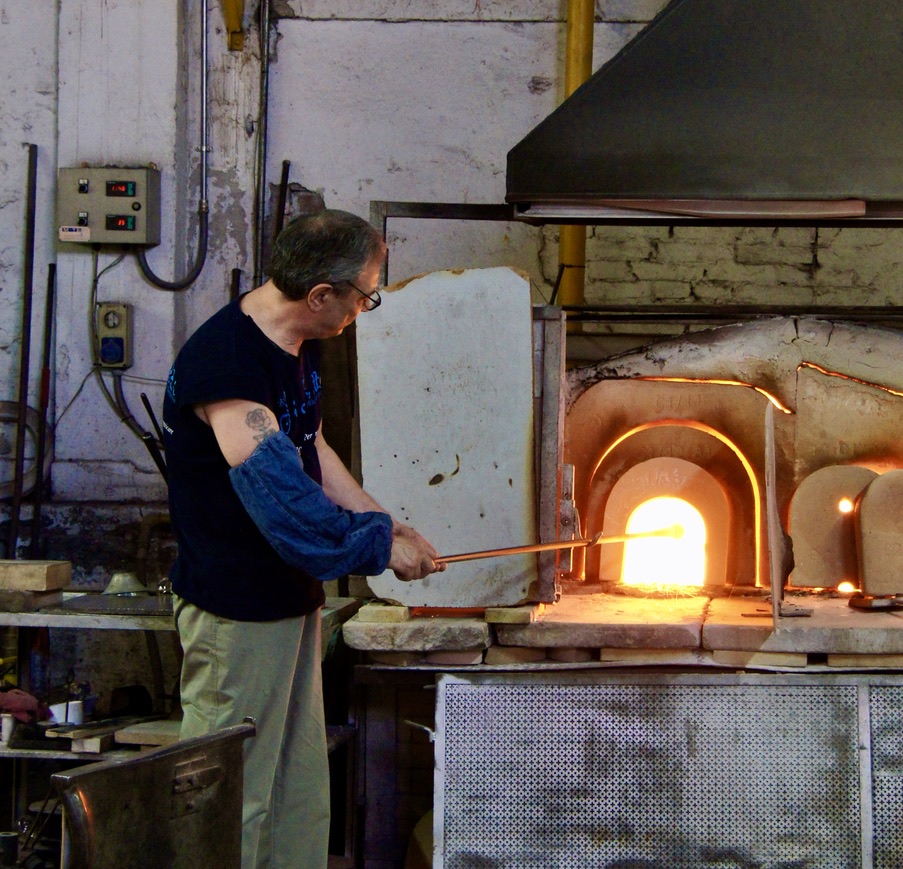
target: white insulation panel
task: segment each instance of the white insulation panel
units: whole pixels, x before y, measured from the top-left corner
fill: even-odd
[[[399,521],[414,526],[445,555],[537,542],[534,473],[532,317],[529,280],[509,267],[437,272],[416,278],[385,293],[383,306],[357,320],[362,467],[364,487]],[[369,582],[376,596],[410,606],[478,606],[511,605],[524,601],[537,578],[536,555],[521,555],[452,563],[446,571],[416,582],[400,582],[390,570]]]

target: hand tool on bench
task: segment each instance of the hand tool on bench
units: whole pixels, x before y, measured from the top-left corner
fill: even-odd
[[[446,563],[535,552],[586,547],[603,544],[623,543],[639,539],[659,537],[680,538],[684,532],[683,526],[677,524],[665,528],[652,531],[618,535],[605,535],[601,532],[590,538],[578,538],[541,543],[439,556],[433,560],[437,563]]]

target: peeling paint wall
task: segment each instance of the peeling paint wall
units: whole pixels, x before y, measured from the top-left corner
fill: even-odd
[[[111,410],[92,368],[88,320],[95,271],[98,299],[130,303],[134,311],[134,364],[121,379],[127,405],[141,426],[149,425],[139,394],[158,408],[171,358],[194,328],[226,301],[235,268],[241,270],[240,289],[251,288],[260,61],[256,3],[246,4],[244,51],[228,51],[220,4],[209,0],[209,252],[201,277],[189,290],[172,293],[155,288],[141,275],[133,255],[120,248],[91,249],[55,242],[54,191],[57,166],[156,164],[162,172],[162,242],[147,255],[154,272],[171,281],[189,272],[196,250],[200,170],[200,0],[68,0],[0,1],[0,27],[7,48],[0,62],[6,79],[0,158],[0,401],[15,400],[19,366],[26,141],[39,145],[38,208],[30,405],[37,406],[37,366],[47,265],[56,261],[58,274],[52,417],[56,425],[52,503],[161,503],[165,487],[144,447]],[[321,193],[327,204],[368,215],[371,200],[484,203],[504,201],[506,152],[562,100],[566,5],[558,0],[526,0],[515,5],[465,0],[273,0],[269,99],[268,202],[287,159],[291,181]],[[588,230],[587,302],[659,302],[837,304],[897,303],[903,245],[896,230],[855,230],[596,227]],[[548,298],[557,272],[557,228],[476,222],[391,219],[389,225],[391,280],[445,268],[511,266],[531,275],[535,299]],[[665,5],[666,0],[597,0],[593,66],[612,58]],[[0,418],[0,472],[9,480],[15,430]]]
[[[54,180],[57,75],[56,58],[56,4],[48,0],[25,4],[16,0],[0,0],[0,35],[4,48],[0,55],[0,76],[5,83],[0,102],[0,403],[0,483],[12,479],[12,464],[15,453],[15,407],[11,406],[18,394],[19,362],[22,347],[22,311],[28,157],[27,143],[39,145],[37,196],[44,204],[51,199]],[[49,261],[53,258],[52,230],[45,219],[36,224],[34,280],[40,305]],[[32,346],[40,342],[41,328],[34,322],[31,334]]]
[[[163,482],[146,451],[109,406],[92,368],[88,322],[95,271],[98,300],[126,302],[134,309],[134,365],[121,379],[127,405],[141,426],[149,426],[139,397],[143,391],[158,409],[171,359],[191,332],[226,301],[236,268],[242,290],[251,289],[260,59],[256,0],[246,4],[244,51],[229,52],[218,0],[0,0],[0,73],[5,84],[0,105],[0,485],[11,480],[15,432],[10,404],[17,396],[21,334],[27,142],[39,146],[31,369],[28,404],[38,407],[38,365],[48,264],[57,263],[57,300],[50,418],[57,428],[51,494],[43,509],[45,557],[73,559],[77,585],[101,589],[115,570],[132,569],[141,517],[165,508]],[[562,100],[566,4],[561,0],[441,0],[274,0],[267,173],[271,195],[285,159],[291,162],[290,181],[320,192],[328,205],[368,215],[370,200],[496,203],[504,201],[506,153]],[[895,230],[596,228],[588,231],[587,302],[680,302],[898,304],[903,241]],[[185,292],[160,291],[145,280],[128,250],[92,249],[57,244],[54,210],[58,166],[155,164],[162,172],[162,241],[147,257],[156,274],[173,281],[190,271],[196,247],[200,172],[200,3],[209,11],[209,252],[200,279]],[[508,224],[392,219],[389,224],[391,280],[446,268],[512,267],[531,275],[535,299],[548,298],[557,273],[557,229]],[[663,8],[667,0],[596,0],[594,68],[609,60]],[[59,631],[54,680],[73,665],[81,678],[94,650]],[[142,651],[110,642],[108,662],[118,657],[130,670],[101,672],[102,685],[139,681]],[[31,507],[24,505],[22,543],[26,545]],[[0,533],[8,518],[8,499],[0,503]],[[34,444],[27,443],[26,462],[34,460]]]
[[[484,3],[469,1],[435,3],[381,2],[289,2],[291,17],[280,21],[279,54],[273,77],[273,103],[286,111],[272,127],[271,154],[273,160],[291,159],[293,177],[322,193],[328,204],[367,214],[371,200],[500,204],[504,200],[507,151],[562,101],[566,4],[542,0],[513,4]],[[389,220],[390,281],[444,268],[512,266],[528,272],[547,298],[551,284],[543,273],[539,230],[521,224],[395,219]],[[633,2],[598,3],[593,55],[597,66],[614,56],[665,4],[664,0],[637,0]]]

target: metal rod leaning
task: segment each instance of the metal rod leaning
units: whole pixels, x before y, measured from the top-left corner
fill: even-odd
[[[678,538],[683,536],[683,526],[673,525],[665,528],[652,531],[618,535],[605,535],[601,532],[590,538],[580,538],[519,546],[455,554],[436,558],[436,563],[446,563],[535,552],[585,547],[601,544],[623,543],[639,539],[658,537]]]

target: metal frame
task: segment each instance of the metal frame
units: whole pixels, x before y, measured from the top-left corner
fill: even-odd
[[[537,487],[537,515],[539,542],[558,540],[559,527],[560,471],[563,455],[564,402],[561,385],[565,369],[565,317],[560,308],[548,305],[533,307],[534,397],[534,450]],[[513,209],[506,205],[373,201],[370,205],[370,221],[386,239],[388,218],[503,221],[514,220]],[[539,584],[531,599],[541,602],[554,602],[558,595],[557,570],[561,555],[554,552],[539,553]],[[388,276],[388,256],[382,273],[385,280]]]
[[[566,347],[565,316],[560,309],[550,306],[533,308],[534,396],[534,452],[536,464],[538,538],[541,543],[556,540],[562,535],[561,511],[565,408],[562,384],[565,371],[565,351]],[[541,602],[554,602],[559,596],[559,569],[562,559],[560,550],[538,553],[539,575],[539,588],[535,599]]]
[[[384,240],[387,236],[388,218],[399,218],[490,221],[503,222],[516,220],[513,206],[502,204],[435,203],[375,200],[370,202],[370,222],[381,231]],[[387,256],[383,271],[383,279],[388,280],[389,257]]]

